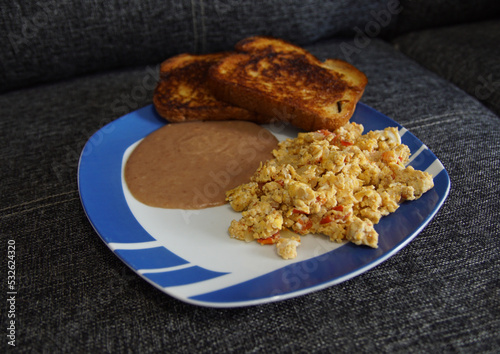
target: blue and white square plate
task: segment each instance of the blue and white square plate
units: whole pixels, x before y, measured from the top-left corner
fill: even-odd
[[[141,277],[168,295],[188,303],[210,307],[237,307],[254,305],[296,297],[334,285],[367,271],[392,256],[410,242],[429,222],[437,212],[448,195],[450,184],[449,176],[441,163],[425,145],[399,124],[360,102],[351,120],[364,125],[366,132],[391,126],[398,127],[402,140],[411,149],[410,166],[433,174],[435,187],[415,201],[406,202],[394,213],[381,219],[375,228],[379,234],[379,245],[377,249],[345,243],[338,244],[321,235],[304,235],[295,260],[283,260],[276,254],[275,247],[263,246],[255,242],[247,243],[230,238],[227,230],[231,220],[241,218],[240,213],[235,212],[227,205],[199,210],[184,210],[153,208],[138,202],[129,192],[123,178],[123,168],[129,154],[142,138],[166,124],[151,105],[128,114],[103,127],[90,138],[81,154],[78,170],[78,183],[81,200],[88,218],[99,236],[115,254]],[[280,140],[296,137],[298,131],[289,125],[267,126]]]

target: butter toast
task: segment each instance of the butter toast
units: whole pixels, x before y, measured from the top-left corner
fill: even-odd
[[[367,84],[367,78],[363,73],[349,63],[340,60],[332,59],[322,62],[306,50],[283,40],[260,36],[244,39],[235,45],[236,52],[226,56],[210,67],[208,76],[210,88],[217,98],[243,108],[271,117],[283,118],[299,128],[309,131],[321,129],[333,130],[347,123],[354,112],[357,103],[361,97]]]
[[[184,53],[168,59],[160,64],[160,79],[154,91],[153,98],[153,103],[160,116],[171,122],[178,122],[204,120],[247,120],[257,122],[264,122],[268,120],[258,114],[217,99],[207,85],[207,76],[209,67],[230,53],[223,52],[213,54],[195,55]]]

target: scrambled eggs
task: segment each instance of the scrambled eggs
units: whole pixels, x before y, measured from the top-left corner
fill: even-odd
[[[433,180],[430,174],[406,166],[410,153],[409,148],[401,142],[397,128],[390,127],[382,131],[371,131],[362,136],[363,126],[355,123],[349,123],[333,132],[325,130],[298,134],[297,138],[284,140],[273,153],[274,158],[261,165],[252,177],[250,182],[239,186],[226,193],[226,197],[234,211],[242,211],[242,218],[231,222],[229,233],[231,237],[249,242],[255,240],[262,244],[275,244],[278,254],[285,259],[295,258],[301,235],[316,233],[327,235],[331,241],[347,241],[376,248],[378,243],[378,234],[373,227],[382,217],[395,211],[403,201],[416,199],[433,187]],[[280,231],[285,229],[292,230],[297,236],[280,237]]]

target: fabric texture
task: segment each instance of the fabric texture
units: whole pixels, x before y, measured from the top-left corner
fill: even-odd
[[[500,115],[500,19],[488,21],[414,32],[395,38],[394,42],[401,51],[422,65],[450,81],[481,101],[498,115]]]
[[[211,309],[185,304],[162,293],[134,273],[114,255],[99,238],[87,219],[80,203],[76,176],[80,152],[92,133],[123,114],[150,103],[158,64],[91,75],[6,93],[0,96],[0,129],[4,143],[0,147],[0,202],[3,248],[7,239],[15,239],[19,306],[17,310],[18,348],[25,352],[158,352],[182,353],[203,352],[433,352],[494,353],[499,351],[500,305],[499,281],[500,227],[498,216],[500,212],[500,127],[496,116],[475,99],[437,75],[419,65],[383,41],[372,38],[362,48],[350,39],[320,41],[306,47],[321,58],[333,57],[347,59],[367,74],[369,82],[362,101],[402,124],[428,146],[444,164],[451,177],[451,193],[439,213],[407,247],[375,268],[348,281],[311,294],[280,302],[239,309]],[[155,54],[159,63],[166,52]]]
[[[368,1],[359,0],[317,1],[310,0],[264,1],[221,0],[213,1],[145,1],[137,0],[80,2],[51,0],[43,2],[4,2],[0,6],[0,22],[4,21],[4,26],[0,26],[0,92],[40,83],[116,68],[155,64],[173,55],[185,52],[202,53],[230,49],[239,39],[256,34],[271,35],[302,45],[363,25],[373,20],[373,14],[387,8],[386,0]]]
[[[427,29],[473,22],[478,22],[493,19],[500,16],[500,2],[493,0],[423,0],[419,1],[409,0],[401,0],[401,6],[403,10],[394,27],[394,33],[399,34],[419,30]]]

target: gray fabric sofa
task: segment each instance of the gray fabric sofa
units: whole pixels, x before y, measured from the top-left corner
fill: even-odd
[[[0,5],[0,115],[2,143],[0,148],[1,184],[0,215],[4,270],[8,267],[7,246],[15,242],[15,286],[16,294],[2,296],[15,296],[14,305],[1,312],[4,329],[14,320],[14,343],[20,352],[432,352],[494,353],[500,351],[500,52],[500,7],[498,1],[341,0],[337,1],[182,1],[123,1],[5,2]],[[186,304],[157,290],[129,269],[100,239],[88,221],[80,201],[77,182],[78,161],[85,142],[101,127],[127,113],[150,104],[160,61],[182,52],[203,53],[230,49],[239,39],[256,34],[276,36],[303,46],[321,58],[339,58],[351,62],[367,74],[369,82],[361,101],[402,124],[432,150],[443,163],[451,178],[451,193],[437,215],[406,248],[373,269],[343,283],[293,299],[251,307],[231,309],[213,309]],[[8,329],[1,345],[9,349],[10,333]]]

